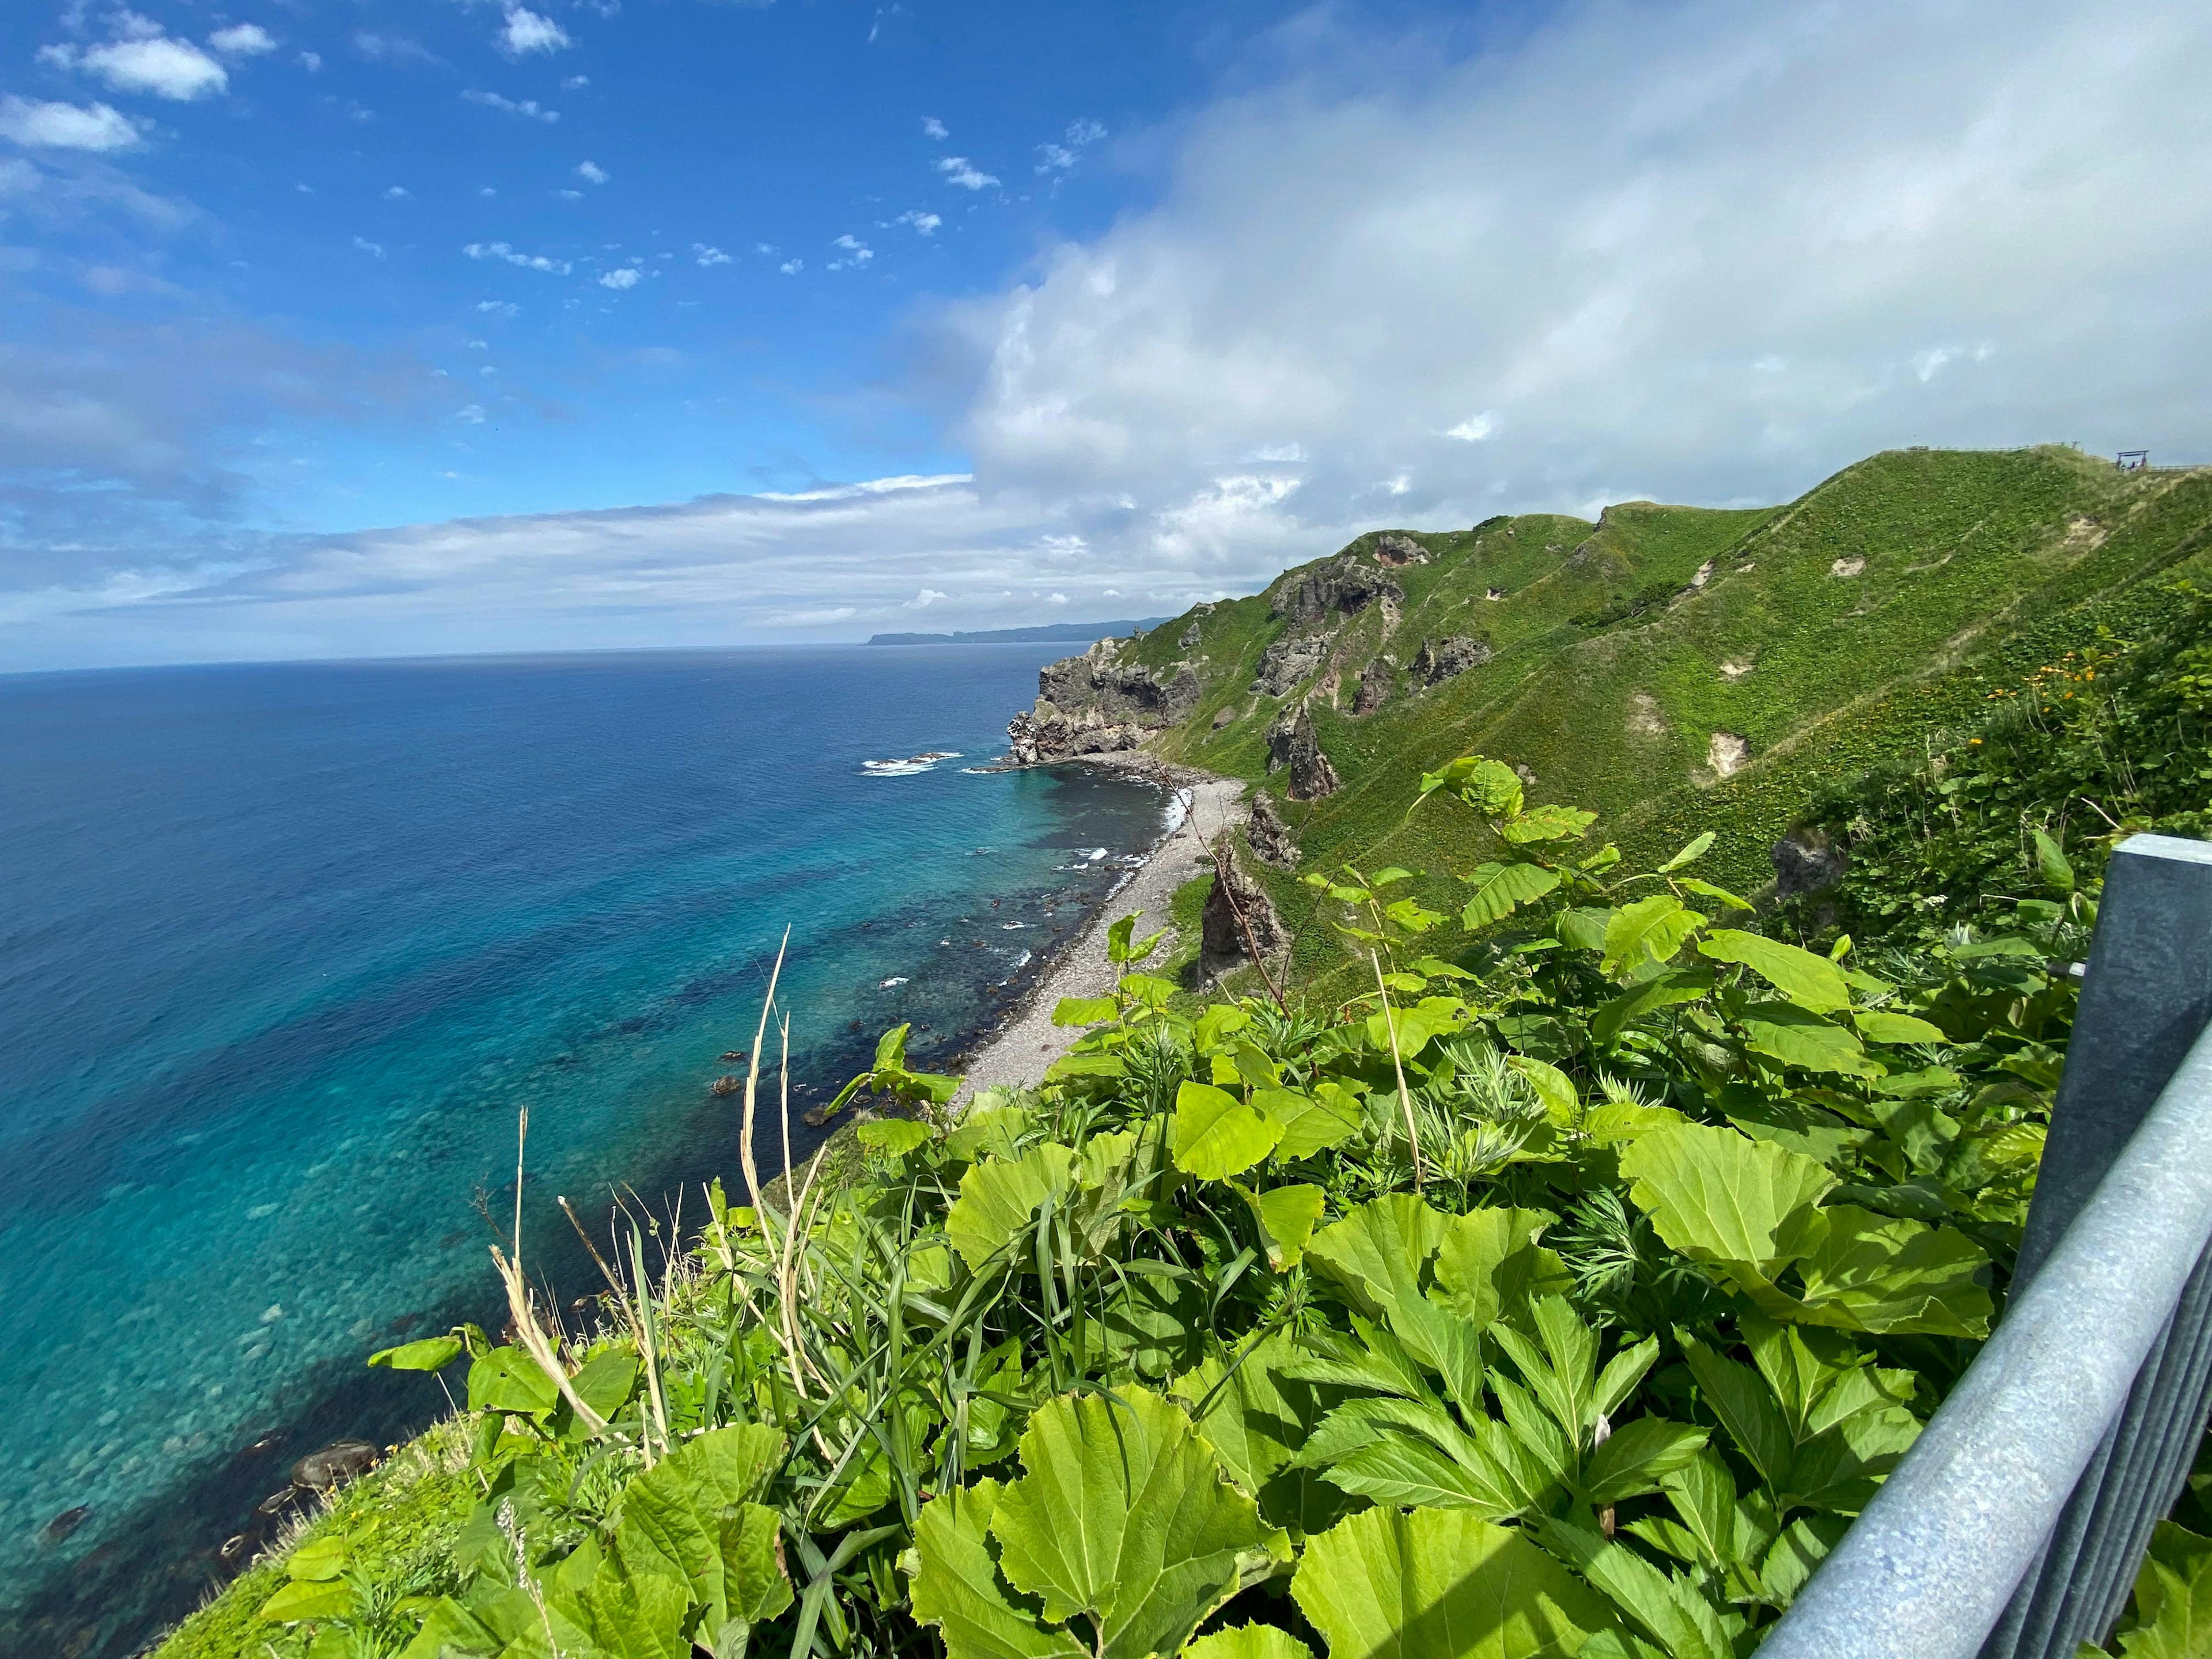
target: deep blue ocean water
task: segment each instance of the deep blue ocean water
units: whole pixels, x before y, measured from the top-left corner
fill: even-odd
[[[1047,944],[1074,928],[1161,826],[1163,799],[1148,787],[1084,769],[975,775],[1058,647],[842,648],[180,669],[0,678],[0,1256],[9,1273],[7,1458],[0,1462],[0,1652],[124,1653],[205,1592],[219,1544],[315,1443],[344,1433],[386,1441],[433,1414],[434,1383],[362,1369],[368,1351],[498,1310],[479,1206],[511,1207],[517,1109],[528,1106],[532,1250],[569,1295],[590,1291],[552,1195],[599,1211],[617,1182],[652,1198],[735,1167],[735,1103],[708,1092],[726,1050],[750,1049],[776,942],[792,928],[782,988],[799,1105],[820,1102],[863,1062],[878,1030],[910,1019],[920,1061],[947,1059],[1003,1006]],[[888,775],[863,766],[935,749],[962,757]]]

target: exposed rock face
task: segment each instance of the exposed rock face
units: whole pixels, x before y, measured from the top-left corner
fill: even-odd
[[[1419,683],[1431,687],[1489,661],[1493,653],[1488,642],[1471,636],[1450,636],[1434,647],[1425,638],[1410,666],[1410,672]]]
[[[1212,728],[1216,731],[1225,728],[1236,720],[1237,714],[1234,706],[1226,706],[1217,711],[1212,720]]]
[[[1263,890],[1231,859],[1224,860],[1229,880],[1224,883],[1218,870],[1201,915],[1201,968],[1210,975],[1238,960],[1249,959],[1255,945],[1262,956],[1273,956],[1288,946],[1291,939]]]
[[[1849,868],[1849,854],[1822,829],[1802,826],[1773,845],[1770,855],[1777,876],[1777,897],[1784,900],[1822,891],[1837,885]]]
[[[1709,742],[1708,765],[1716,776],[1724,778],[1741,769],[1749,760],[1748,743],[1741,735],[1723,732],[1714,732]]]
[[[1370,714],[1387,702],[1395,689],[1396,670],[1388,657],[1378,656],[1369,663],[1362,675],[1352,710],[1355,716]]]
[[[1274,697],[1285,696],[1321,666],[1330,644],[1326,635],[1291,633],[1280,637],[1267,647],[1262,655],[1256,677],[1249,689],[1253,693]]]
[[[1139,747],[1149,733],[1188,717],[1200,696],[1200,686],[1194,669],[1184,664],[1171,675],[1118,660],[1122,641],[1102,640],[1084,654],[1050,664],[1039,672],[1040,695],[1033,710],[1017,715],[1009,725],[1010,761],[1023,766]]]
[[[1305,624],[1319,623],[1334,612],[1349,616],[1384,598],[1402,602],[1405,594],[1397,582],[1380,569],[1362,563],[1354,555],[1341,555],[1283,582],[1270,600],[1271,614]]]
[[[1287,769],[1290,775],[1287,795],[1293,800],[1312,800],[1333,794],[1341,787],[1341,782],[1319,744],[1310,709],[1303,703],[1285,713],[1269,731],[1269,772]]]
[[[1200,642],[1201,632],[1200,623],[1194,618],[1186,628],[1178,639],[1178,648],[1186,651],[1194,647]]]
[[[1427,550],[1409,537],[1395,533],[1379,536],[1372,545],[1373,555],[1378,563],[1388,568],[1398,568],[1414,564],[1425,564],[1431,562],[1431,556]]]
[[[1256,858],[1271,867],[1286,871],[1296,868],[1302,854],[1273,799],[1263,792],[1255,797],[1246,827],[1247,838]]]

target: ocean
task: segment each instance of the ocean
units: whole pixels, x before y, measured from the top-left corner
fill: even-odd
[[[782,986],[796,1108],[820,1103],[866,1062],[878,1030],[909,1021],[917,1063],[941,1062],[974,1038],[1159,834],[1166,802],[1146,785],[1089,769],[979,774],[1059,645],[784,649],[193,668],[0,677],[0,1253],[10,1277],[6,1455],[0,1458],[0,1653],[126,1656],[218,1579],[217,1550],[303,1454],[340,1435],[388,1443],[434,1415],[435,1382],[363,1368],[368,1352],[470,1318],[501,1322],[486,1218],[512,1210],[517,1112],[529,1108],[528,1249],[565,1296],[592,1290],[553,1194],[601,1214],[618,1186],[655,1201],[720,1172],[736,1182],[737,1110],[708,1086],[753,1040],[771,960],[790,928]]]

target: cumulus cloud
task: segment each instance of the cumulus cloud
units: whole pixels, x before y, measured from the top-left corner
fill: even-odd
[[[590,79],[586,75],[578,74],[565,77],[558,83],[563,91],[572,92],[582,89],[590,85]]]
[[[939,159],[935,168],[954,185],[972,191],[979,191],[999,185],[1000,179],[975,168],[966,157],[951,156]]]
[[[216,52],[228,56],[244,58],[266,54],[276,50],[277,42],[267,31],[254,24],[246,21],[222,28],[207,36],[208,45]]]
[[[499,38],[499,46],[507,54],[518,58],[537,52],[550,52],[571,46],[574,41],[556,21],[518,5],[508,7],[504,13],[504,25]]]
[[[934,141],[942,141],[949,137],[949,130],[941,120],[934,117],[923,117],[921,123],[921,129],[926,137]]]
[[[832,260],[827,268],[833,270],[859,268],[871,261],[874,256],[872,249],[848,232],[835,239],[830,246],[842,251],[842,257]]]
[[[733,263],[733,258],[717,247],[700,243],[693,243],[692,249],[696,263],[703,269]]]
[[[622,267],[604,273],[597,279],[600,286],[617,291],[626,290],[635,286],[641,278],[642,273],[635,268]]]
[[[795,257],[781,264],[778,268],[781,274],[794,276],[804,270],[805,265],[803,258]]]
[[[302,51],[298,54],[297,60],[301,67],[309,74],[319,73],[322,66],[323,59],[319,54],[311,51]]]
[[[396,201],[413,200],[413,193],[404,186],[394,185],[387,187],[383,193],[384,199]]]
[[[503,319],[511,319],[518,314],[519,307],[510,301],[486,300],[478,302],[476,308],[479,313],[498,316]]]
[[[593,185],[603,185],[608,181],[611,176],[607,172],[588,159],[580,162],[574,170],[577,176]]]
[[[130,118],[103,102],[85,106],[29,100],[12,95],[0,100],[0,137],[27,147],[70,149],[103,153],[131,149],[142,141],[139,130]]]
[[[120,39],[88,48],[68,45],[44,46],[38,55],[42,62],[94,75],[118,92],[147,94],[176,101],[194,101],[227,90],[229,78],[222,65],[192,42],[167,36],[146,19],[125,10],[116,21]]]
[[[573,268],[569,262],[552,259],[545,256],[520,253],[504,241],[488,243],[471,243],[464,246],[463,252],[471,259],[502,261],[519,267],[550,274],[568,275]]]
[[[940,216],[926,210],[914,210],[900,215],[893,222],[911,227],[919,234],[925,237],[932,236],[941,226],[943,222]]]

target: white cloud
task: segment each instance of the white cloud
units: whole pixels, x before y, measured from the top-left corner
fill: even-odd
[[[85,106],[30,100],[11,95],[0,100],[0,137],[27,147],[74,149],[106,154],[131,148],[142,141],[138,129],[130,118],[103,102]]]
[[[948,592],[924,586],[919,591],[915,599],[906,603],[902,609],[919,611],[949,597]]]
[[[476,89],[466,89],[460,95],[464,100],[482,106],[550,124],[557,122],[560,118],[559,112],[541,106],[535,100],[512,100],[497,93]]]
[[[504,11],[504,26],[498,40],[501,49],[510,55],[519,58],[534,52],[550,52],[571,46],[574,41],[556,21],[515,4]]]
[[[1464,442],[1478,442],[1491,437],[1497,428],[1497,417],[1494,412],[1485,411],[1469,416],[1445,430],[1443,435]]]
[[[924,237],[933,236],[943,223],[941,216],[933,212],[915,209],[901,215],[892,222],[909,226]]]
[[[626,290],[636,285],[643,274],[635,268],[621,267],[604,273],[597,279],[600,286],[618,291]]]
[[[858,268],[866,264],[874,258],[873,250],[848,232],[835,239],[830,246],[843,251],[844,257],[831,261],[827,268],[833,270]]]
[[[86,49],[66,45],[42,47],[39,59],[63,68],[88,71],[118,91],[143,93],[177,101],[191,101],[227,90],[229,77],[222,64],[191,42],[165,36],[146,19],[125,11],[115,21],[124,38]]]
[[[580,90],[590,86],[590,79],[586,75],[578,74],[563,78],[559,84],[562,91],[571,92]]]
[[[454,419],[466,424],[481,424],[486,420],[486,412],[481,404],[471,403],[455,411]]]
[[[955,185],[973,191],[978,191],[996,185],[1000,182],[997,177],[980,171],[964,157],[951,156],[940,159],[936,164],[936,169]]]
[[[297,61],[307,73],[319,73],[324,63],[320,54],[311,51],[302,51],[298,55]]]
[[[413,193],[402,185],[394,185],[386,188],[383,194],[384,199],[397,201],[413,199]]]
[[[386,249],[380,244],[356,234],[351,243],[356,249],[368,252],[379,260],[386,258]]]
[[[1040,160],[1035,170],[1041,176],[1073,168],[1079,159],[1074,151],[1061,145],[1048,143],[1036,147]]]
[[[921,123],[921,129],[926,137],[933,140],[942,141],[949,137],[949,130],[941,120],[934,117],[923,117]]]
[[[567,200],[580,200],[584,192],[572,188],[560,188],[556,193],[560,198]]]
[[[479,260],[500,260],[519,267],[550,274],[567,275],[573,270],[570,262],[555,260],[544,256],[522,254],[517,252],[505,241],[488,243],[471,243],[462,250],[468,258]]]
[[[607,172],[588,159],[580,162],[574,170],[577,176],[593,185],[603,185],[608,181],[611,176]]]
[[[1065,134],[1067,143],[1079,149],[1097,143],[1108,136],[1108,129],[1100,122],[1086,118],[1079,118],[1069,125]]]
[[[252,57],[271,52],[277,47],[275,39],[258,25],[245,22],[218,29],[207,37],[209,46],[218,52],[233,57]]]
[[[692,246],[696,262],[702,269],[733,263],[733,257],[714,246],[695,242]]]
[[[805,269],[803,258],[794,258],[781,264],[778,268],[781,272],[787,276],[795,276]]]

